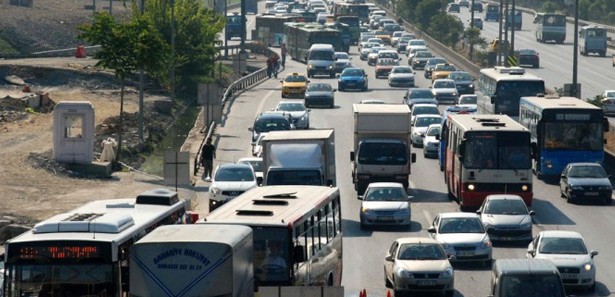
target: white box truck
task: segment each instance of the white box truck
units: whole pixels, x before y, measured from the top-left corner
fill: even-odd
[[[411,126],[410,121],[410,108],[404,104],[353,104],[354,120],[354,151],[350,151],[350,159],[353,163],[352,176],[355,189],[359,194],[363,194],[369,183],[376,182],[401,182],[407,189],[411,163],[415,162],[416,158],[415,154],[411,154],[410,147]]]
[[[213,225],[197,224],[195,225],[168,225],[159,227],[136,242],[130,249],[130,295],[135,297],[168,296],[200,297],[227,296],[237,297],[254,296],[253,257],[253,239],[251,227],[237,225]]]
[[[314,129],[310,130],[272,131],[262,140],[262,152],[264,176],[263,185],[305,185],[336,186],[334,129]]]

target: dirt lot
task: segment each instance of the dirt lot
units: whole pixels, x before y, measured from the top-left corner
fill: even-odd
[[[48,109],[37,112],[25,112],[23,106],[17,110],[15,117],[0,122],[0,190],[2,194],[0,206],[0,218],[5,215],[13,215],[17,223],[30,223],[76,207],[88,201],[105,198],[126,198],[160,185],[160,178],[134,172],[116,172],[111,179],[94,179],[76,176],[51,162],[53,114]],[[110,75],[95,75],[96,71],[89,66],[58,59],[50,63],[59,68],[65,68],[71,71],[48,70],[49,65],[38,65],[33,62],[22,61],[23,64],[37,65],[27,67],[17,66],[8,67],[0,65],[0,80],[9,72],[25,79],[31,86],[31,92],[47,92],[53,102],[66,101],[89,101],[94,105],[96,116],[96,126],[100,125],[119,114],[119,88]],[[0,111],[15,107],[7,97],[19,98],[23,96],[22,87],[8,84],[2,80],[0,84]],[[127,91],[124,108],[126,113],[136,113],[138,109],[138,91],[130,86]],[[161,97],[151,94],[145,98],[150,101]],[[95,142],[95,151],[101,151],[100,142]],[[51,79],[49,73],[53,74]]]

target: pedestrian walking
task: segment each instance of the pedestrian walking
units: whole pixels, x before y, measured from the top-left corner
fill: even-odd
[[[277,78],[278,78],[278,74],[280,66],[279,62],[279,58],[276,54],[273,59],[273,67],[274,77]]]
[[[211,181],[211,177],[213,174],[213,160],[216,156],[215,151],[215,146],[211,142],[211,137],[206,142],[202,149],[200,162],[204,169],[203,178],[206,181]]]
[[[274,69],[273,68],[273,57],[269,57],[266,62],[267,64],[267,75],[270,79],[271,77]]]
[[[286,56],[287,54],[287,49],[285,43],[282,43],[281,48],[280,46],[281,54],[281,66],[284,67],[285,67]]]

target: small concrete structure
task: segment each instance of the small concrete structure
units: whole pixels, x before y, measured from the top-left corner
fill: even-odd
[[[78,164],[88,165],[92,163],[94,153],[95,119],[94,107],[88,101],[64,101],[57,104],[54,111],[53,134],[53,156],[55,160],[61,163]]]

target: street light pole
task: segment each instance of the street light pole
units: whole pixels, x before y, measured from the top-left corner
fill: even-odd
[[[171,75],[170,73],[171,81],[171,101],[173,102],[175,98],[175,10],[174,5],[175,7],[175,0],[171,0],[171,64],[172,62],[171,69]]]
[[[144,140],[144,80],[144,72],[143,67],[140,67],[139,72],[139,139],[142,143]],[[143,16],[145,9],[145,0],[140,0],[140,12]]]
[[[499,17],[498,19],[499,23],[498,38],[498,42],[496,51],[495,51],[497,56],[496,60],[496,64],[501,67],[501,58],[502,38],[502,23],[503,5],[503,1],[505,0],[500,0],[499,13]]]
[[[471,2],[471,6],[470,10],[471,14],[470,25],[471,28],[474,28],[475,24],[474,23],[474,10],[475,0],[472,0]],[[473,60],[473,45],[474,47],[473,40],[470,43],[469,54],[470,60]]]
[[[577,86],[578,56],[578,17],[579,19],[578,12],[579,0],[575,0],[574,30],[573,33],[574,37],[573,54],[573,64],[572,85],[570,89],[572,96],[579,98],[581,94],[578,94]]]
[[[226,28],[225,28],[224,47],[224,59],[228,59],[228,34],[227,30],[228,28],[228,24]],[[223,0],[224,2],[224,16],[227,21],[229,20],[226,18],[228,14],[228,6],[227,4],[228,0]]]
[[[512,22],[511,30],[511,34],[510,51],[509,56],[513,56],[514,54],[515,34],[515,30],[516,30],[515,26],[516,16],[516,0],[512,0],[512,13],[511,13],[513,17]],[[522,20],[522,15],[521,18]]]

